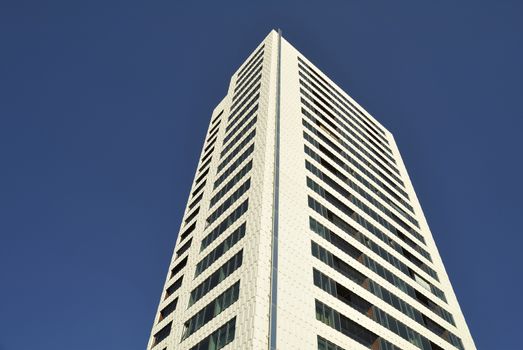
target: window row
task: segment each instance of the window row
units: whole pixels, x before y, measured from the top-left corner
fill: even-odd
[[[233,159],[240,151],[244,149],[247,144],[255,137],[256,133],[256,129],[253,129],[236,147],[227,157],[223,159],[221,163],[218,165],[217,172],[218,173]]]
[[[402,350],[391,343],[375,334],[359,324],[351,320],[347,317],[332,308],[317,300],[315,300],[316,312],[316,319],[347,336],[357,342],[373,350]]]
[[[252,145],[240,155],[216,180],[214,183],[214,185],[213,189],[215,189],[223,183],[238,167],[240,165],[253,153],[254,149],[254,144],[250,144]]]
[[[360,159],[356,160],[326,137],[322,132],[324,132],[328,133],[328,130],[324,129],[320,132],[303,118],[302,123],[306,129],[312,133],[336,152],[345,160],[368,177],[379,187],[383,190],[391,197],[398,201],[413,214],[413,208],[407,201],[405,196],[401,197],[388,187],[390,186],[400,193],[402,193],[395,186],[387,181],[386,185],[381,179],[385,179],[377,169],[373,168],[371,164],[366,163],[364,159]],[[306,132],[304,131],[303,135],[306,141],[326,155],[333,161],[349,173],[354,173],[347,164],[336,156]],[[340,142],[341,145],[346,146],[344,142]],[[380,179],[373,173],[379,174]],[[345,148],[350,151],[350,146]],[[367,170],[368,167],[371,171]]]
[[[392,176],[400,175],[399,171],[396,167],[396,163],[393,157],[389,154],[385,152],[373,141],[367,137],[349,120],[345,116],[336,109],[317,92],[302,80],[300,78],[300,91],[304,97],[305,97],[314,104],[314,107],[309,103],[308,107],[311,109],[317,107],[325,114],[330,117],[330,121],[334,121],[338,124],[333,128],[342,134],[340,127],[349,133],[351,137],[352,137],[366,147],[364,148],[360,146],[361,150],[370,158],[372,157],[373,161],[380,163],[373,157],[376,157],[390,168],[396,175]],[[343,136],[347,139],[347,134]],[[322,104],[318,102],[320,100]]]
[[[347,350],[337,345],[318,335],[317,338],[318,348],[316,349],[321,350]]]
[[[246,228],[246,223],[244,223],[235,230],[221,243],[207,255],[201,260],[197,264],[195,270],[195,278],[202,273],[229,250],[245,236]]]
[[[184,230],[186,231],[184,231],[180,234],[180,238],[179,243],[180,243],[186,239],[194,230],[196,226],[196,222],[192,222],[194,223],[189,226],[190,227]]]
[[[243,260],[243,250],[241,250],[226,262],[199,285],[191,291],[189,301],[188,307],[192,306],[195,303],[202,298],[220,283],[239,268],[242,264]]]
[[[243,76],[255,60],[259,58],[259,56],[263,54],[264,52],[264,44],[261,45],[261,46],[251,57],[239,70],[237,75],[239,79],[240,78]]]
[[[235,135],[238,130],[244,126],[247,121],[248,120],[255,114],[258,109],[258,104],[257,104],[246,114],[239,114],[234,121],[229,124],[226,128],[226,134],[222,142],[222,145],[225,145],[230,138]],[[237,119],[242,118],[241,122],[237,124],[235,124],[237,120]],[[231,129],[232,125],[234,128]]]
[[[316,91],[321,93],[324,98],[350,118],[352,122],[358,126],[361,135],[365,137],[378,149],[385,152],[389,157],[393,154],[388,144],[388,140],[383,135],[376,133],[373,129],[368,127],[369,125],[365,123],[365,121],[358,118],[356,113],[350,108],[348,109],[342,106],[332,95],[331,91],[327,89],[306,70],[302,66],[298,65],[303,69],[300,69],[299,74],[300,78],[304,80],[313,87]],[[365,130],[366,136],[361,133]],[[321,85],[324,89],[320,88]],[[392,158],[391,160],[396,163]]]
[[[307,184],[309,188],[325,199],[332,205],[355,221],[381,240],[390,245],[392,241],[387,234],[386,234],[360,215],[334,196],[329,192],[325,190],[314,181],[307,177]],[[430,254],[409,238],[400,232],[396,231],[392,233],[402,241],[419,253],[428,260],[430,261]],[[399,249],[395,247],[397,244],[392,245],[398,252],[403,253],[403,248]]]
[[[355,248],[351,245],[338,247],[340,249],[366,267],[383,278],[403,292],[429,309],[440,316],[444,313],[447,319],[449,315],[453,322],[452,315],[442,308],[433,303],[426,303],[427,297],[420,297],[421,293],[406,283],[388,270],[383,268],[380,264],[381,269],[376,268],[378,264],[373,260],[374,265],[370,264],[368,256],[362,254]],[[372,292],[370,285],[372,282],[374,286],[380,287],[380,291],[385,289],[376,283],[368,277],[351,266],[344,260],[336,256],[326,249],[312,241],[311,245],[312,255],[329,266],[365,289]],[[397,309],[406,313],[409,317],[413,314],[415,321],[421,313],[416,314],[413,307],[405,302],[405,308],[404,311],[401,304]],[[374,294],[379,297],[381,295]]]
[[[383,205],[367,192],[354,182],[347,178],[345,178],[344,183],[364,198],[384,214],[424,244],[426,244],[424,237],[418,232],[409,226],[402,220],[396,216],[393,212]],[[348,198],[352,196],[350,192],[308,161],[306,159],[306,168],[317,177],[325,183],[336,190],[341,195]],[[382,218],[376,212],[361,202],[361,206],[369,209],[367,210],[363,209],[366,213],[385,227],[390,230],[397,230],[396,228]]]
[[[179,298],[176,298],[167,305],[160,311],[159,321],[163,320],[164,319],[168,316],[175,311],[177,305],[178,299]]]
[[[313,99],[315,106],[314,106],[302,97],[301,99],[302,105],[314,113],[313,117],[306,109],[302,108],[302,113],[304,109],[307,111],[309,119],[314,119],[317,125],[325,128],[324,123],[338,133],[345,140],[358,150],[358,152],[356,151],[332,132],[327,129],[328,132],[331,137],[340,143],[344,143],[358,159],[364,160],[365,164],[372,164],[372,168],[379,168],[380,174],[386,177],[387,182],[392,182],[397,187],[403,190],[404,184],[398,175],[395,174],[373,155],[364,147],[339,128],[332,120],[328,119],[325,115],[328,115],[331,119],[336,120],[336,118],[322,106],[320,105]],[[349,129],[344,129],[350,133],[354,133]],[[362,154],[370,160],[370,162],[361,155]],[[319,112],[321,108],[323,113]],[[353,134],[352,136],[357,139]],[[308,95],[301,93],[306,96]]]
[[[158,344],[168,337],[171,331],[172,325],[172,321],[171,321],[154,334],[153,338],[153,342],[152,347],[156,346]]]
[[[184,324],[184,328],[181,340],[184,340],[193,334],[234,303],[238,300],[239,296],[240,280],[233,285],[204,307],[188,320]]]
[[[208,234],[202,239],[201,243],[200,252],[204,250],[207,247],[235,222],[248,210],[248,199],[247,199],[239,205],[235,210],[216,227]]]
[[[386,134],[380,126],[373,120],[365,115],[365,113],[361,111],[359,107],[355,105],[348,99],[338,92],[336,88],[334,87],[313,69],[312,67],[299,57],[298,58],[299,62],[309,70],[317,79],[321,80],[320,84],[324,83],[323,87],[327,90],[341,103],[348,109],[356,115],[363,119],[359,119],[375,131],[383,136],[383,140],[388,144],[388,141],[385,137]],[[302,70],[306,71],[305,70],[302,66]],[[326,86],[330,87],[329,90]],[[342,100],[338,99],[341,97]],[[366,124],[368,123],[373,125]]]
[[[417,220],[397,205],[386,195],[368,181],[362,176],[349,167],[348,165],[343,163],[342,168],[346,171],[360,183],[366,187],[370,192],[377,196],[389,205],[394,208],[395,211],[419,228],[419,224]],[[337,177],[338,179],[347,184],[367,199],[369,196],[368,192],[357,189],[359,186],[357,185],[329,162],[306,145],[304,147],[305,153]],[[340,165],[337,161],[336,164]],[[321,146],[317,147],[321,149]]]
[[[233,96],[232,99],[232,103],[231,110],[235,104],[243,97],[244,92],[249,90],[256,83],[252,83],[255,81],[257,82],[261,79],[263,66],[262,61],[256,66],[256,70],[249,74],[249,77],[241,87],[239,86],[238,85],[239,89],[235,91]]]
[[[242,123],[243,124],[238,124],[238,126],[244,126],[242,130],[224,147],[220,153],[220,160],[224,155],[228,153],[233,146],[237,144],[237,143],[247,132],[250,129],[256,124],[257,120],[257,116],[253,116],[255,117],[246,125]],[[225,138],[223,144],[225,145],[226,141]],[[234,133],[229,134],[234,136]]]
[[[211,198],[209,208],[211,208],[233,188],[245,175],[249,173],[252,168],[252,160],[251,160],[235,175],[222,188]]]
[[[234,317],[225,324],[205,338],[194,346],[189,349],[192,350],[218,350],[224,347],[233,341],[235,337],[236,321],[236,317]]]
[[[303,115],[315,125],[316,127],[320,129],[325,133],[329,135],[332,140],[334,140],[357,159],[359,163],[364,164],[368,168],[379,176],[381,180],[387,183],[391,187],[399,193],[408,201],[409,197],[405,190],[402,188],[388,176],[385,174],[366,158],[364,157],[352,147],[348,143],[341,139],[324,126],[322,122],[316,118],[308,111],[304,108],[301,109]],[[310,129],[313,127],[308,127],[305,120],[303,120],[303,123],[306,128]],[[322,135],[322,140],[328,138]],[[349,157],[345,151],[341,151]],[[341,150],[338,146],[336,148]]]
[[[401,261],[374,242],[366,237],[361,233],[355,230],[350,232],[350,236],[371,250],[383,259],[395,267],[404,274],[415,280],[416,273],[414,271]],[[362,253],[330,230],[311,217],[310,218],[310,226],[311,230],[343,250],[348,254],[352,256],[351,253],[358,254],[354,258],[362,263],[366,262],[360,258]],[[366,264],[367,267],[376,265],[374,264]],[[390,283],[393,279],[386,278]],[[374,269],[373,271],[379,270],[383,269]]]
[[[212,224],[240,198],[249,190],[251,182],[249,177],[243,184],[239,186],[237,190],[232,193],[211,215],[207,218],[206,223],[207,226]]]
[[[354,293],[347,288],[326,275],[314,269],[314,284],[323,290],[352,308],[393,332],[417,347],[423,350],[432,350],[431,341],[405,324],[381,309],[366,300],[360,296]],[[463,350],[463,346],[459,344],[452,344],[459,349]]]

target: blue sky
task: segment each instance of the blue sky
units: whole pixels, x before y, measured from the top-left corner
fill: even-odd
[[[89,1],[4,1],[0,3],[0,304],[0,349],[141,349],[145,348],[211,111],[225,94],[231,74],[271,28],[281,27],[286,38],[394,133],[479,350],[519,349],[522,307],[522,171],[523,5],[520,1],[305,1],[265,2]]]

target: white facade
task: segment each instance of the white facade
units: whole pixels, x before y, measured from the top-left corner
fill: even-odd
[[[150,338],[148,349],[370,349],[476,349],[393,137],[388,131],[277,33],[272,30],[233,76],[226,96],[214,110]]]

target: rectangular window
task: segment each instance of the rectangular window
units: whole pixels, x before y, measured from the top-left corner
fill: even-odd
[[[389,342],[379,337],[375,334],[357,323],[351,320],[337,311],[317,300],[316,301],[316,319],[338,331],[365,346],[373,350],[401,350]]]
[[[241,113],[232,120],[227,126],[225,130],[226,134],[227,133],[222,142],[222,145],[226,144],[229,139],[244,125],[245,125],[246,121],[250,119],[251,116],[255,114],[258,109],[259,105],[255,104],[254,106],[247,114]],[[241,122],[237,123],[240,119],[241,117]]]
[[[255,116],[229,143],[224,147],[220,153],[220,159],[231,150],[231,148],[235,146],[241,138],[245,137],[244,136],[247,132],[249,130],[255,125],[257,121],[257,117]],[[233,130],[228,136],[233,136],[237,130]],[[228,140],[224,139],[223,143],[224,145],[227,141]],[[245,124],[240,124],[237,126],[242,126]]]
[[[236,221],[248,210],[248,199],[247,199],[241,204],[226,218],[216,227],[207,235],[202,239],[200,251],[202,251],[208,246]]]
[[[164,319],[173,312],[175,311],[177,305],[178,299],[179,298],[176,298],[172,301],[160,311],[160,316],[159,321],[163,320]]]
[[[184,223],[185,225],[192,221],[197,215],[199,213],[200,207],[198,207],[191,213],[188,216],[184,221]]]
[[[177,258],[187,251],[190,247],[192,242],[192,238],[188,241],[176,251],[176,258]]]
[[[227,179],[229,175],[237,169],[240,164],[244,161],[253,153],[254,149],[254,144],[250,144],[252,145],[234,161],[218,178],[214,183],[214,189],[215,189],[222,184],[221,183]]]
[[[196,222],[194,222],[191,226],[184,231],[180,236],[180,241],[178,242],[181,242],[187,238],[194,230],[196,226]]]
[[[234,231],[221,243],[206,256],[196,265],[195,274],[195,278],[209,267],[224,254],[229,250],[239,241],[244,237],[246,229],[246,225],[244,222],[241,226]]]
[[[188,257],[186,256],[185,258],[174,267],[171,270],[171,276],[170,278],[174,277],[177,274],[185,267],[187,263]]]
[[[166,299],[174,293],[182,286],[183,276],[182,276],[178,279],[166,289],[165,299]]]
[[[192,201],[189,205],[188,208],[190,210],[194,208],[199,202],[202,198],[203,197],[203,193],[200,193],[200,195],[194,199]]]
[[[213,207],[223,196],[227,194],[229,190],[237,184],[252,168],[252,160],[248,163],[223,187],[211,198],[210,202],[209,209]]]
[[[235,149],[218,165],[217,172],[218,173],[240,152],[244,149],[247,144],[254,138],[256,134],[256,130],[255,129],[250,132],[248,136],[244,138],[241,143],[237,145]]]
[[[184,329],[181,341],[182,341],[189,337],[231,305],[238,300],[239,294],[240,282],[238,281],[199,311],[192,317],[184,323]]]
[[[318,346],[318,350],[345,350],[345,349],[333,343],[318,335],[317,338]]]
[[[258,59],[264,52],[264,44],[261,45],[261,46],[251,57],[239,70],[236,77],[240,78],[249,70],[252,65],[252,63]]]
[[[224,347],[233,341],[235,337],[236,321],[236,317],[234,317],[221,327],[217,330],[191,348],[189,350],[218,350]]]
[[[226,211],[240,198],[249,190],[250,186],[250,177],[243,184],[239,186],[237,190],[232,193],[211,215],[207,219],[205,224],[210,225],[213,223]]]
[[[159,331],[155,334],[154,333],[153,339],[154,337],[153,347],[160,343],[162,341],[169,336],[171,329],[172,325],[172,321],[166,325]]]
[[[206,279],[191,292],[188,307],[192,306],[195,303],[203,297],[220,283],[224,280],[235,271],[242,265],[243,257],[243,250],[241,250],[237,253],[217,270]]]

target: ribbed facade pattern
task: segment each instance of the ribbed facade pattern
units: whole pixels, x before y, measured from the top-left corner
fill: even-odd
[[[148,345],[148,349],[169,350],[265,349],[378,350],[474,350],[475,346],[392,134],[276,32],[272,31],[232,76],[227,95],[213,111],[202,151]]]

